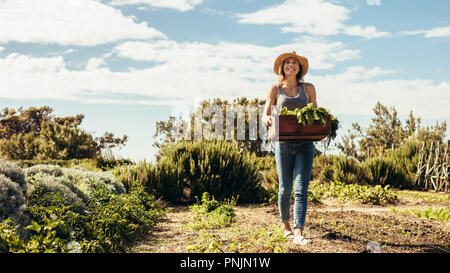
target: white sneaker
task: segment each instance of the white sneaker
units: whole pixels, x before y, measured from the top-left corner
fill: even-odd
[[[302,236],[294,236],[293,243],[297,245],[307,245],[309,242],[309,240],[307,240]]]

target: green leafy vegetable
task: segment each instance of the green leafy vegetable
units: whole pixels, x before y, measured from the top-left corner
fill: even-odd
[[[315,108],[312,103],[310,103],[301,109],[297,108],[293,111],[287,109],[286,107],[282,108],[279,114],[280,116],[285,115],[293,115],[297,116],[298,123],[300,123],[305,126],[313,124],[317,120],[323,125],[321,126],[326,126],[327,120],[330,119],[331,121],[331,134],[327,137],[329,141],[337,136],[336,133],[339,127],[339,123],[338,119],[334,116],[330,114],[330,112],[326,108],[320,107]]]

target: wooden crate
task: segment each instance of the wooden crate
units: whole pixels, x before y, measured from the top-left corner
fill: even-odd
[[[319,141],[325,138],[330,134],[331,130],[331,120],[329,119],[324,127],[319,121],[314,121],[314,123],[310,125],[303,125],[300,123],[298,123],[297,116],[293,115],[282,115],[277,118],[272,116],[272,126],[269,127],[269,138],[273,141],[296,142],[304,142]]]

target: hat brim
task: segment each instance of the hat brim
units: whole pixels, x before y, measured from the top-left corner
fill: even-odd
[[[297,59],[302,68],[302,72],[301,79],[307,73],[308,69],[308,62],[307,58],[304,57],[291,52],[289,53],[284,53],[278,56],[274,63],[274,65],[273,70],[276,75],[278,75],[279,67],[283,62],[285,59],[290,57],[295,58]]]

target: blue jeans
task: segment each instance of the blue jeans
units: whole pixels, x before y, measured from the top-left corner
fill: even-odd
[[[290,220],[290,198],[292,191],[293,183],[294,185],[294,195],[295,199],[294,204],[294,227],[298,227],[303,228],[305,221],[307,208],[308,190],[313,162],[315,146],[313,142],[305,143],[274,142],[275,152],[275,157],[278,173],[279,183],[278,204],[281,221],[285,222]]]

